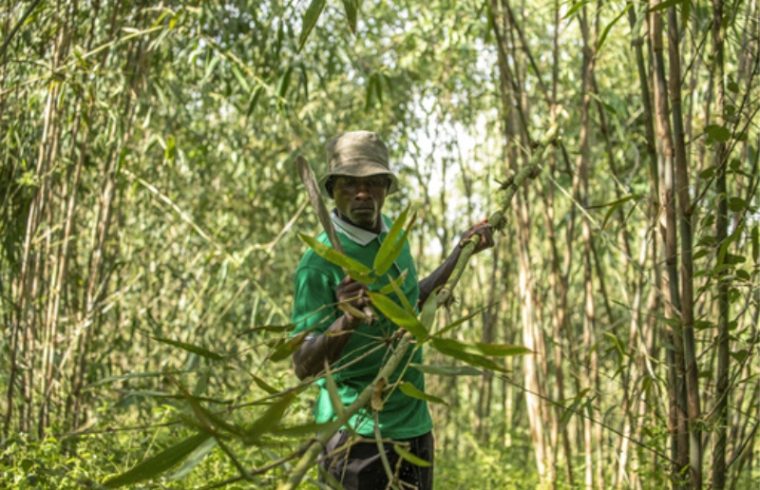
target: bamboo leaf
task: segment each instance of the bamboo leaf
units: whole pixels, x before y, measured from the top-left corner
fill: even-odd
[[[714,166],[709,166],[704,170],[699,173],[699,177],[703,179],[708,179],[712,177],[715,173],[716,171],[716,167]]]
[[[213,57],[209,63],[206,66],[205,72],[202,81],[201,79],[201,84],[205,84],[214,72],[214,70],[221,59],[218,57]]]
[[[489,356],[495,356],[499,357],[521,355],[532,353],[532,351],[524,346],[509,344],[502,344],[475,342],[475,348],[482,353]]]
[[[607,224],[613,213],[617,211],[626,201],[639,198],[640,196],[634,194],[626,196],[611,203],[602,206],[611,206],[606,213],[602,222],[601,227],[603,229],[605,229]]]
[[[358,4],[358,0],[343,0],[343,3],[347,18],[350,31],[355,35],[356,33],[357,20]]]
[[[731,352],[730,355],[735,359],[737,363],[742,364],[747,358],[750,352],[746,349],[742,349],[735,352]]]
[[[286,437],[300,437],[309,434],[315,434],[326,430],[331,431],[337,430],[341,424],[336,421],[325,423],[318,423],[314,422],[288,427],[278,427],[271,430],[271,434]]]
[[[205,433],[199,433],[185,439],[178,443],[165,449],[157,454],[141,462],[122,474],[107,479],[103,484],[105,487],[113,488],[136,483],[153,478],[164,472],[186,458],[197,448],[212,436]]]
[[[579,405],[584,401],[585,396],[589,391],[588,387],[580,391],[573,399],[573,401],[570,406],[565,407],[562,414],[560,418],[560,425],[565,426],[569,421],[572,416],[577,413]]]
[[[299,236],[315,253],[329,262],[342,268],[353,278],[360,282],[366,282],[371,274],[371,270],[363,264],[347,256],[309,236],[299,233]]]
[[[688,24],[691,18],[691,0],[685,0],[681,6],[682,11],[681,12],[681,17],[683,24],[681,28],[683,32],[689,32],[690,30]]]
[[[326,387],[329,395],[330,401],[335,411],[339,417],[343,415],[345,408],[341,400],[338,392],[338,388],[334,378],[330,370],[327,362],[325,362],[326,367],[325,374]]]
[[[433,328],[435,321],[436,317],[437,305],[437,300],[435,296],[435,291],[427,297],[420,316],[420,320],[423,326],[429,331]]]
[[[368,294],[373,305],[384,315],[395,324],[407,330],[420,342],[425,340],[428,336],[428,332],[422,323],[418,320],[416,316],[398,305],[388,297],[379,293],[369,292]]]
[[[220,429],[236,436],[244,437],[244,430],[230,423],[205,408],[196,400],[189,398],[189,402],[197,423],[196,425],[203,430],[217,436],[218,429]]]
[[[417,466],[424,467],[430,467],[431,463],[417,456],[404,448],[399,444],[394,444],[393,447],[396,453],[403,459]]]
[[[262,416],[252,423],[250,427],[245,430],[244,437],[244,441],[249,444],[256,443],[262,435],[275,429],[279,424],[283,416],[285,411],[295,399],[297,392],[290,392],[281,397],[269,406]]]
[[[443,354],[456,358],[474,366],[480,367],[495,371],[506,372],[505,368],[492,360],[481,355],[472,353],[467,351],[462,343],[449,339],[433,338],[430,343],[434,348]]]
[[[408,270],[406,269],[396,278],[390,278],[389,283],[384,286],[378,290],[379,293],[387,295],[392,293],[396,291],[397,288],[400,292],[400,287],[404,282],[408,274]]]
[[[447,376],[469,376],[482,374],[481,371],[469,366],[452,366],[430,365],[422,365],[413,363],[409,366],[428,374]]]
[[[185,460],[176,471],[166,478],[170,481],[177,481],[187,476],[217,445],[216,439],[212,437],[208,439],[195,449]]]
[[[363,311],[361,311],[353,306],[348,302],[338,302],[337,305],[338,309],[356,318],[365,319],[366,317]]]
[[[366,113],[370,110],[372,102],[372,95],[374,91],[374,86],[377,81],[374,75],[370,75],[368,79],[365,98],[365,105],[364,109]]]
[[[257,386],[259,386],[261,389],[270,394],[274,394],[278,393],[279,390],[278,390],[267,383],[262,379],[258,376],[252,375],[253,380]]]
[[[278,84],[277,93],[279,98],[284,99],[287,94],[287,91],[289,87],[293,68],[294,67],[290,66],[286,70],[284,74],[280,78]]]
[[[392,265],[402,250],[406,238],[406,234],[403,229],[410,208],[408,205],[394,222],[391,228],[382,243],[375,257],[373,264],[374,273],[379,276],[383,276]]]
[[[726,127],[715,124],[710,124],[705,127],[705,131],[709,139],[720,142],[725,142],[729,140],[731,135],[730,131]]]
[[[249,117],[255,108],[263,90],[263,87],[259,85],[254,89],[249,101],[246,112],[246,117]]]
[[[244,330],[236,335],[239,337],[253,333],[262,331],[278,333],[282,333],[293,329],[294,325],[292,324],[287,324],[285,325],[267,325],[257,326]]]
[[[612,344],[613,348],[617,351],[621,358],[626,356],[626,352],[620,340],[614,333],[610,332],[605,332],[604,334],[609,340]]]
[[[222,360],[226,357],[199,346],[193,344],[156,336],[151,336],[151,338],[163,343],[174,346],[209,359],[216,360]]]
[[[638,200],[641,196],[638,194],[631,194],[621,198],[607,203],[595,205],[588,206],[588,210],[595,209],[599,209],[607,207],[610,207],[606,213],[603,220],[601,226],[603,230],[605,228],[608,221],[614,212],[624,203],[630,200],[634,199]]]
[[[408,271],[404,270],[397,281],[391,280],[387,286],[379,291],[379,293],[384,294],[390,294],[385,291],[389,286],[391,288],[392,292],[394,292],[401,302],[404,309],[409,312],[414,312],[414,307],[410,303],[403,290],[400,288],[404,281],[400,279],[401,275],[405,278]]]
[[[242,87],[243,91],[247,93],[251,91],[250,86],[242,73],[238,67],[238,66],[233,64],[231,67],[231,70],[238,83]]]
[[[439,337],[451,330],[464,323],[470,320],[483,311],[483,308],[479,308],[479,309],[473,312],[466,316],[461,318],[442,328],[437,332],[435,334],[436,337]]]
[[[404,382],[399,385],[400,391],[406,395],[413,398],[431,402],[436,403],[440,403],[445,405],[449,405],[446,401],[440,398],[433,395],[428,394],[422,391],[415,387],[412,383],[408,382]]]
[[[725,257],[724,263],[728,265],[735,265],[743,263],[746,261],[746,257],[739,255],[728,253]]]
[[[230,460],[238,472],[241,477],[246,480],[250,480],[251,478],[246,469],[240,461],[234,451],[221,440],[217,440],[218,444],[220,448]]]
[[[275,362],[283,360],[289,357],[294,351],[298,349],[305,339],[308,332],[302,332],[286,340],[278,345],[270,357],[270,360]]]
[[[591,0],[582,0],[575,2],[562,19],[565,20],[571,17],[576,14],[579,10],[585,6]]]
[[[731,197],[728,201],[727,205],[730,211],[737,213],[743,211],[747,206],[746,201],[740,197]]]
[[[632,8],[632,4],[627,4],[625,8],[605,27],[597,43],[596,49],[597,53],[602,47],[611,29],[620,19],[624,14],[626,14],[629,8]]]
[[[698,330],[705,330],[714,327],[714,323],[706,320],[695,320],[694,324],[694,328]]]
[[[300,64],[299,67],[300,68],[302,84],[304,96],[304,101],[309,101],[309,92],[308,73],[305,66],[302,64]]]
[[[302,30],[299,40],[298,52],[302,50],[309,35],[315,26],[325,6],[326,0],[312,0],[304,15],[302,26]]]
[[[218,436],[218,430],[220,429],[234,435],[243,437],[243,430],[230,423],[208,410],[201,404],[199,399],[188,392],[181,382],[177,380],[176,383],[182,396],[189,404],[195,418],[187,420],[190,425],[197,427],[213,436]]]

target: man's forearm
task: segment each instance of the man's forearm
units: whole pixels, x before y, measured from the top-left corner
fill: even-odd
[[[332,363],[339,359],[341,353],[358,323],[356,320],[352,321],[345,315],[341,315],[324,333],[309,336],[294,354],[293,358],[297,377],[301,379],[316,375],[323,370],[325,361]]]
[[[428,296],[437,288],[444,285],[451,275],[456,265],[458,259],[461,253],[461,248],[457,245],[452,252],[443,263],[429,275],[419,282],[419,287],[420,291],[419,302],[420,305],[424,304]]]

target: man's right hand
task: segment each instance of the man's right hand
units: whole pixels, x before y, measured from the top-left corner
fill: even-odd
[[[366,306],[370,304],[367,287],[349,276],[346,276],[336,288],[335,294],[338,302],[338,306],[344,313],[351,327],[355,327],[365,319],[362,311]]]

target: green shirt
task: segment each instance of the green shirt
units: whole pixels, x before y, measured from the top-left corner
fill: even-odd
[[[336,306],[335,289],[345,275],[341,268],[330,263],[309,249],[304,254],[295,272],[295,290],[292,320],[295,326],[292,335],[308,330],[317,334],[324,332],[342,313]],[[399,328],[377,312],[378,318],[371,324],[361,324],[351,335],[342,352],[340,359],[332,365],[339,396],[343,405],[347,406],[354,402],[362,390],[371,383],[390,354],[389,345],[386,341]],[[432,429],[432,421],[425,401],[409,397],[397,388],[391,393],[378,416],[382,437],[396,439],[407,439],[427,433]],[[379,235],[356,227],[342,220],[333,214],[332,218],[339,238],[347,255],[371,268],[382,241],[387,235],[389,219],[383,215],[383,230]],[[376,291],[388,283],[388,275],[396,279],[406,270],[402,290],[412,305],[417,303],[419,292],[417,273],[407,242],[388,274],[369,288]],[[393,383],[401,376],[420,390],[424,391],[424,375],[418,370],[407,366],[409,361],[422,364],[421,347],[411,350],[388,382]],[[317,381],[320,390],[314,409],[315,420],[319,423],[328,422],[336,418],[336,411],[332,405],[324,378]],[[359,435],[374,436],[374,418],[370,407],[360,409],[348,423]],[[317,239],[330,246],[326,233],[322,233]],[[390,296],[399,303],[398,297]]]

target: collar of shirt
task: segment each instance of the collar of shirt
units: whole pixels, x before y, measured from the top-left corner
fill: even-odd
[[[358,227],[339,217],[335,209],[331,214],[331,219],[337,231],[342,233],[354,242],[362,246],[365,246],[375,239],[379,234]],[[381,215],[381,232],[387,232],[390,230]]]

